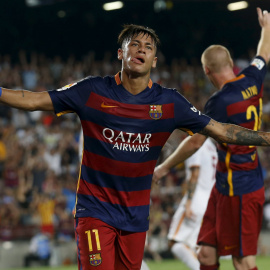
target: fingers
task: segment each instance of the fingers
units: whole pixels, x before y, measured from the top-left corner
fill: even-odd
[[[267,10],[262,11],[260,7],[259,9],[257,6],[257,11],[259,23],[261,27],[264,27],[269,26],[270,22],[270,18],[269,14]]]
[[[155,184],[159,185],[161,181],[160,180],[161,177],[158,176],[156,172],[154,172],[152,179]]]
[[[262,12],[261,8],[257,7],[257,13],[259,18],[262,17]]]
[[[163,167],[165,166],[160,165],[158,166],[154,169],[154,171],[152,179],[156,184],[159,184],[160,182],[159,180],[163,177],[167,175],[169,172],[169,170],[165,168]]]
[[[186,217],[185,215],[186,218],[191,220],[196,221],[196,215],[191,211],[186,211]]]
[[[259,17],[264,17],[262,16],[268,14],[268,11],[266,10],[262,11],[261,8],[257,7],[257,13]]]

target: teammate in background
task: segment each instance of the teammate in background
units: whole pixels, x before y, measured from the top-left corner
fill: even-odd
[[[198,270],[200,266],[196,253],[196,244],[198,235],[201,225],[202,219],[206,209],[211,190],[215,182],[215,178],[217,158],[217,153],[215,144],[208,138],[203,145],[198,151],[185,161],[185,169],[187,185],[187,190],[178,208],[173,217],[168,234],[169,243],[171,250],[175,257],[179,259],[184,263],[192,270]]]
[[[172,131],[178,128],[190,134],[199,133],[210,136],[222,143],[230,143],[242,145],[259,145],[270,146],[270,133],[253,131],[235,125],[219,123],[200,112],[174,89],[167,89],[151,81],[150,77],[151,69],[156,67],[157,60],[156,53],[159,40],[155,32],[150,28],[134,25],[126,25],[118,37],[118,59],[123,62],[121,71],[114,76],[98,77],[89,77],[81,81],[57,90],[41,92],[32,92],[24,90],[12,90],[0,88],[0,101],[4,104],[20,109],[54,111],[59,116],[69,112],[75,112],[79,117],[83,128],[84,140],[84,149],[77,191],[75,221],[75,232],[78,249],[78,269],[82,270],[99,268],[99,270],[139,270],[142,263],[146,233],[149,227],[149,214],[150,192],[153,172],[161,150]]]
[[[257,269],[255,260],[258,238],[261,228],[264,199],[264,192],[262,172],[256,148],[251,142],[249,146],[239,146],[231,144],[218,143],[218,161],[216,179],[216,184],[212,191],[198,238],[198,244],[201,246],[198,255],[202,270],[217,270],[219,265],[218,258],[223,255],[232,255],[234,267],[239,270],[253,270]],[[261,37],[257,49],[257,55],[250,65],[237,76],[233,72],[233,62],[227,49],[219,45],[213,45],[207,48],[202,55],[202,64],[206,75],[218,90],[207,102],[205,108],[205,113],[217,121],[231,123],[255,130],[259,130],[261,124],[262,106],[262,86],[270,56],[270,14],[266,11],[262,12],[258,7],[257,12],[261,29]],[[190,154],[195,152],[207,138],[203,135],[197,134],[188,138],[181,143],[175,152],[158,167],[157,167],[153,177],[155,181],[166,174],[170,168],[186,159]]]

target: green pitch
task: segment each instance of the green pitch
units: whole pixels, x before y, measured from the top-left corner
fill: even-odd
[[[147,263],[150,269],[151,270],[190,270],[186,266],[179,261],[175,260],[165,260],[161,262],[149,262]],[[270,257],[257,257],[257,263],[258,269],[270,269]],[[220,263],[220,270],[230,270],[234,269],[231,260],[221,260]]]
[[[160,262],[158,262],[148,261],[147,263],[150,269],[151,270],[190,270],[179,261],[175,260],[164,260]],[[38,267],[9,269],[8,270],[38,270],[50,270],[48,269],[55,270],[77,270],[77,266],[72,265],[74,266],[51,267]],[[258,269],[270,269],[270,257],[257,257],[257,263]],[[220,270],[232,270],[233,268],[231,260],[221,260],[221,265]]]

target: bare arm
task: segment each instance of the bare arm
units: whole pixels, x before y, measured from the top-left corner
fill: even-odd
[[[221,123],[211,119],[207,126],[199,133],[211,137],[220,143],[226,143],[240,145],[245,145],[266,146],[270,146],[270,132],[265,132],[255,131],[231,124],[227,124]]]
[[[191,208],[191,204],[193,197],[197,184],[198,179],[200,171],[200,167],[198,166],[193,166],[189,168],[191,172],[191,175],[189,180],[188,178],[187,189],[187,193],[188,197],[187,200],[185,207],[185,213],[187,218],[191,219],[195,218],[194,213],[193,213]]]
[[[186,138],[181,142],[177,148],[163,163],[156,167],[153,175],[153,179],[156,183],[163,177],[169,173],[170,169],[177,165],[185,160],[193,154],[200,148],[207,138],[207,137],[204,136],[200,134],[196,134],[194,135]]]
[[[169,170],[179,163],[182,162],[196,152],[204,142],[208,136],[213,138],[220,143],[226,143],[240,145],[247,145],[266,146],[270,146],[270,133],[268,132],[253,131],[236,125],[231,124],[227,124],[221,123],[211,119],[207,126],[198,134],[193,135],[192,137],[188,137],[180,143],[178,147],[163,163],[156,167],[153,175],[153,179],[156,183],[161,178],[168,174]]]
[[[2,103],[18,109],[26,110],[31,111],[39,110],[46,111],[53,111],[54,109],[51,99],[48,93],[49,92],[32,92],[25,90],[13,90],[2,88],[2,94],[0,98],[0,102]]]
[[[259,23],[262,29],[261,32],[261,36],[260,40],[258,44],[257,51],[257,55],[259,55],[263,57],[267,64],[269,62],[270,58],[270,15],[267,11],[261,12],[263,11],[259,8],[257,8],[257,11]]]

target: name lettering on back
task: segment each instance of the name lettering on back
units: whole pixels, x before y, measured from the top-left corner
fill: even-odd
[[[253,96],[258,95],[258,91],[256,86],[255,85],[248,88],[243,91],[241,91],[243,98],[244,99],[246,99],[244,100],[248,99]]]

